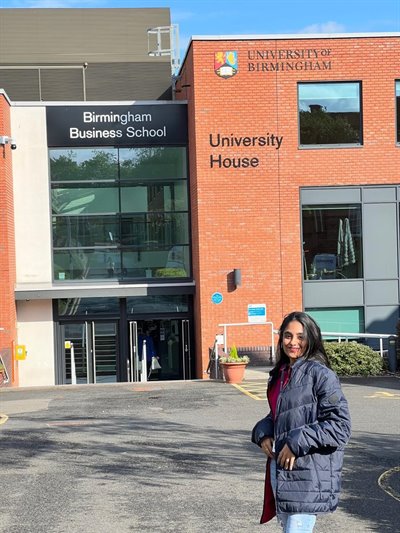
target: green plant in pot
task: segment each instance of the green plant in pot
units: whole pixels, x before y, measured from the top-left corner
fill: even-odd
[[[245,369],[249,361],[249,357],[246,355],[239,356],[236,346],[232,345],[230,349],[228,354],[224,355],[219,358],[219,362],[222,368],[225,381],[228,383],[239,383],[243,380]]]

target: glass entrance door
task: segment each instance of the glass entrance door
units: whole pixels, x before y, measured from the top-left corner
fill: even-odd
[[[117,332],[117,321],[108,322],[98,321],[86,321],[78,323],[67,323],[61,325],[62,331],[62,337],[64,341],[64,381],[67,383],[108,383],[117,381],[117,355],[118,351]]]
[[[129,348],[128,375],[130,381],[167,380],[191,379],[192,375],[191,369],[192,365],[191,356],[190,321],[179,319],[154,319],[150,320],[137,320],[129,322]],[[144,352],[146,352],[146,364],[143,364]],[[157,360],[158,364],[152,365],[152,358]],[[142,349],[145,341],[146,350]],[[153,368],[159,365],[162,368]],[[146,371],[146,377],[143,376]]]

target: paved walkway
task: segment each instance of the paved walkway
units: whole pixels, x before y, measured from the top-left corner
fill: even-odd
[[[253,381],[254,380],[260,380],[260,381],[264,380],[266,384],[269,377],[269,372],[272,368],[272,366],[261,367],[247,366],[245,372],[245,380]]]
[[[275,521],[263,527],[258,524],[261,506],[265,457],[250,441],[250,432],[255,422],[266,414],[267,402],[255,401],[238,388],[222,382],[197,381],[193,382],[151,382],[147,384],[115,384],[0,391],[0,412],[9,417],[0,427],[0,478],[2,509],[0,524],[0,533],[164,533],[230,533],[281,532]],[[395,533],[399,531],[399,428],[397,423],[400,404],[400,379],[384,377],[344,379],[343,388],[349,401],[353,422],[353,437],[346,451],[342,499],[338,512],[318,518],[315,533]],[[249,368],[244,386],[251,382],[265,390],[267,368]]]

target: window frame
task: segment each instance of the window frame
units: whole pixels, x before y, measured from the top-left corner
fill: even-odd
[[[362,80],[334,80],[314,81],[306,80],[306,81],[297,81],[297,108],[298,130],[298,149],[303,150],[317,149],[352,148],[361,148],[364,146],[363,125],[363,101]],[[360,141],[356,143],[344,143],[310,144],[302,144],[301,141],[300,107],[300,86],[309,85],[325,85],[327,84],[331,85],[336,84],[358,84],[359,88],[359,103],[360,125],[359,133],[360,137]]]
[[[363,225],[363,211],[362,204],[357,202],[350,202],[352,203],[310,204],[305,203],[300,205],[301,229],[301,237],[302,247],[301,251],[302,257],[302,283],[316,283],[325,282],[358,281],[364,279],[363,235],[362,231]],[[359,255],[358,259],[354,263],[350,262],[349,265],[344,265],[335,267],[335,277],[320,277],[310,278],[307,263],[306,250],[305,252],[304,246],[306,243],[306,237],[304,233],[304,211],[308,209],[311,210],[321,210],[325,209],[331,211],[343,209],[343,210],[358,209],[360,218],[361,230],[360,236],[352,231],[353,243],[356,236],[360,239],[359,247],[357,249]],[[360,274],[354,277],[341,276],[342,267],[351,265],[356,263],[358,271],[360,268]],[[321,251],[318,255],[332,255],[333,252]],[[333,254],[336,256],[336,261],[338,257],[337,254]]]
[[[120,151],[127,147],[93,146],[83,149],[89,152],[105,151],[112,154],[115,150],[116,160],[117,176],[110,179],[99,179],[97,176],[91,179],[53,179],[50,170],[49,181],[51,204],[52,268],[52,278],[54,283],[73,283],[82,279],[72,277],[66,272],[62,278],[56,273],[56,256],[71,253],[84,255],[90,264],[92,258],[91,253],[101,252],[117,254],[120,260],[121,273],[112,277],[119,282],[135,283],[145,281],[150,282],[160,282],[161,276],[166,281],[176,280],[180,281],[192,278],[192,256],[189,177],[188,150],[186,145],[162,146],[162,148],[183,150],[183,173],[175,177],[167,177],[127,178],[121,179],[120,164],[121,164]],[[114,222],[119,226],[119,241],[115,243],[106,243],[99,245],[95,243],[86,243],[82,246],[74,246],[70,243],[64,246],[55,246],[54,223],[61,222],[65,219],[78,220],[90,219],[94,220],[100,217],[115,218]],[[150,246],[142,243],[137,245],[122,243],[122,221],[131,214],[145,217],[158,216],[173,220],[180,220],[183,228],[185,242],[181,242],[182,238],[173,243],[159,242]],[[142,211],[129,213],[122,210],[122,199],[124,187],[129,187],[131,181],[133,187],[153,185],[164,186],[171,181],[174,185],[181,182],[185,184],[181,191],[186,209],[171,210],[171,206],[163,211]],[[110,187],[117,190],[119,206],[117,212],[101,212],[96,209],[92,212],[53,213],[53,190],[62,189],[93,189]],[[167,264],[158,268],[148,267],[160,273],[150,278],[144,275],[140,277],[123,273],[123,256],[129,252],[137,254],[150,252],[165,253]],[[178,272],[179,268],[171,266],[170,253],[175,247],[182,247],[185,258],[185,276]],[[57,147],[49,149],[48,156],[50,169],[52,153],[56,153],[58,157],[70,151],[79,153],[81,147]],[[108,277],[98,276],[92,278],[87,278],[86,281],[95,283],[103,281]],[[144,148],[148,147],[129,147],[129,149]]]

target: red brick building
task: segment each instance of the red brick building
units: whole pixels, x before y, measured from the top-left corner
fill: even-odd
[[[0,202],[2,215],[0,221],[1,248],[0,261],[0,344],[1,356],[9,371],[10,384],[15,383],[17,378],[15,361],[13,355],[16,336],[16,309],[14,291],[16,278],[15,263],[15,243],[13,189],[13,181],[11,147],[10,143],[0,145]],[[0,92],[0,132],[3,137],[11,137],[10,114],[10,103],[6,96]]]
[[[0,64],[16,101],[11,101],[0,88],[0,180],[2,253],[1,260],[0,350],[15,383],[22,386],[141,380],[144,374],[141,364],[143,335],[159,357],[162,369],[149,379],[207,378],[210,349],[223,324],[242,324],[228,329],[228,345],[256,352],[272,345],[271,325],[257,324],[257,312],[277,329],[285,313],[302,308],[315,317],[324,332],[394,334],[399,317],[400,291],[400,34],[370,34],[325,36],[193,37],[177,77],[173,78],[173,101],[167,99],[165,57],[159,61],[164,73],[152,88],[151,76],[143,82],[156,95],[151,102],[141,100],[140,72],[157,70],[142,49],[135,69],[133,102],[119,98],[124,83],[104,84],[104,101],[79,99],[74,95],[98,86],[88,82],[101,74],[99,66],[84,48],[79,48],[80,62],[67,70],[73,94],[65,93],[65,83],[58,99],[60,73],[38,77],[49,100],[20,101],[23,87],[15,82],[16,70]],[[104,24],[110,11],[119,25],[131,10],[95,10],[96,19]],[[14,345],[26,345],[27,359],[11,362]],[[48,16],[67,32],[62,10],[49,10]],[[17,150],[11,151],[5,136],[16,138]],[[118,46],[112,60],[118,64]]]
[[[202,368],[206,367],[207,349],[219,323],[247,321],[247,303],[265,302],[267,306],[267,317],[278,327],[283,315],[295,309],[314,308],[319,295],[309,294],[310,306],[303,294],[306,290],[320,292],[318,308],[363,307],[363,326],[369,331],[378,331],[377,317],[389,330],[398,318],[398,270],[398,186],[400,182],[399,86],[400,72],[399,64],[400,40],[398,36],[371,36],[300,37],[254,38],[250,36],[229,38],[194,37],[186,54],[176,86],[176,97],[188,101],[193,250],[193,268],[196,281],[196,352],[202,355]],[[355,188],[368,188],[357,203],[379,201],[381,194],[393,209],[394,241],[387,243],[395,265],[388,275],[377,264],[368,276],[365,262],[380,249],[374,236],[368,237],[368,249],[364,248],[364,272],[359,272],[351,279],[303,280],[304,253],[302,243],[301,190],[307,188],[307,193],[327,187],[326,194],[332,194],[332,200],[320,199],[323,204],[336,204],[335,189],[341,193],[340,204],[354,203]],[[324,113],[333,117],[346,112],[345,98],[349,99],[357,89],[358,133],[354,139],[309,142],[300,136],[299,90],[308,88],[309,81],[314,84],[316,102],[328,91],[327,97],[334,99],[335,84],[345,83],[341,107]],[[227,276],[234,269],[241,269],[242,285],[230,293]],[[255,330],[243,329],[239,341],[243,345],[255,343]],[[212,305],[211,296],[216,290],[225,296],[221,305]],[[388,299],[381,300],[377,293],[384,284]],[[363,286],[354,288],[357,294],[350,298],[355,283]],[[343,298],[339,304],[333,291]],[[379,218],[380,209],[378,205],[374,211]]]

